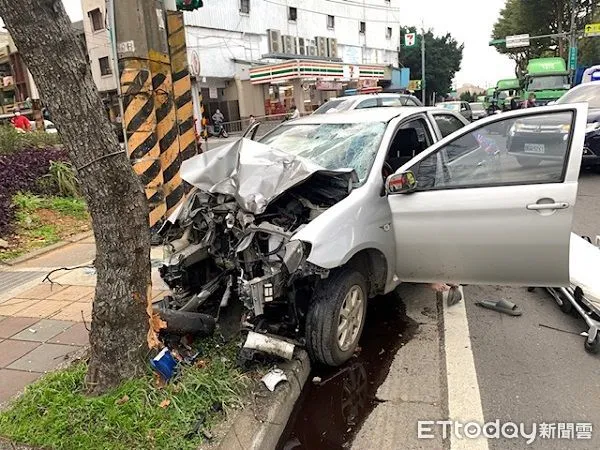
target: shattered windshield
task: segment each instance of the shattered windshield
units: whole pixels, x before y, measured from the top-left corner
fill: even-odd
[[[380,122],[365,122],[367,123],[325,124],[293,124],[281,126],[263,138],[260,142],[287,153],[303,157],[327,169],[333,170],[345,168],[353,168],[362,182],[367,177],[376,156],[381,140],[386,128],[386,123]]]

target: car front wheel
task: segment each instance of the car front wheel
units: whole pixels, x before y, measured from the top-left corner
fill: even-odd
[[[348,360],[355,351],[363,329],[366,314],[367,298],[366,280],[362,274],[356,271],[348,269],[342,269],[335,272],[328,278],[319,283],[314,292],[311,304],[308,311],[306,323],[306,339],[308,353],[313,361],[331,366],[339,366]]]

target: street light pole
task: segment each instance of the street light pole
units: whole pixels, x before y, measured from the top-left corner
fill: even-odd
[[[571,0],[571,20],[569,36],[570,47],[569,52],[569,66],[571,82],[572,84],[574,81],[574,74],[576,69],[577,63],[577,52],[578,50],[577,45],[576,22],[576,0]]]
[[[421,54],[422,76],[421,84],[422,92],[422,101],[425,106],[426,104],[426,91],[425,70],[426,72],[425,65],[425,37],[424,22],[422,22],[422,26],[421,49]]]

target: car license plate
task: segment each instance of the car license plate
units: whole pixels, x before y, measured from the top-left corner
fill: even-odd
[[[533,144],[525,143],[524,146],[524,152],[527,153],[540,154],[544,154],[545,152],[545,145],[543,144]]]

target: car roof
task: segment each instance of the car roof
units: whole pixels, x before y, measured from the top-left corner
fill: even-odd
[[[448,113],[448,111],[438,108],[428,107],[402,106],[400,107],[378,107],[352,110],[343,112],[311,115],[291,121],[288,123],[299,124],[344,123],[379,122],[387,122],[397,117],[406,117],[429,111],[438,111]]]
[[[446,101],[438,103],[439,104],[450,104],[463,103],[463,101],[458,100],[456,101]]]
[[[357,101],[371,98],[386,97],[411,97],[411,94],[393,93],[373,93],[371,94],[364,94],[352,95],[337,97],[332,97],[328,99],[328,101],[337,100],[346,100]]]

